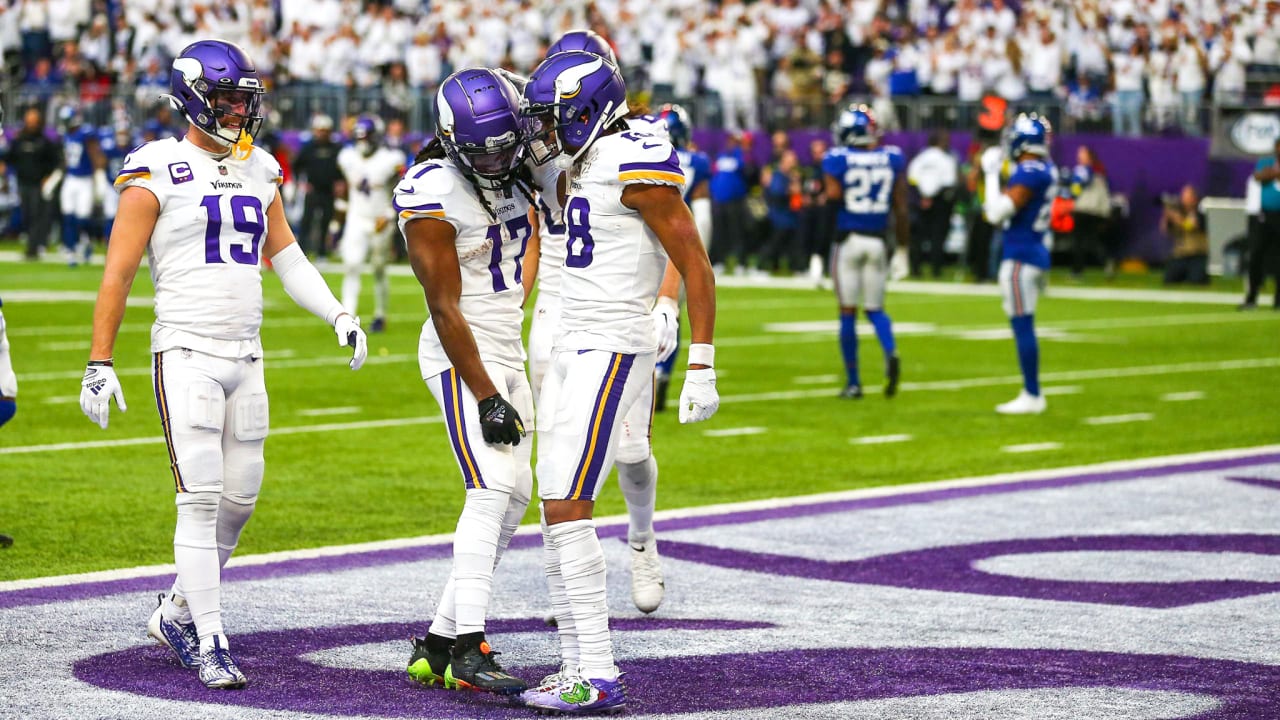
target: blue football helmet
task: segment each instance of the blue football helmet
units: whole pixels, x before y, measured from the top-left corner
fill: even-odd
[[[57,126],[60,132],[65,133],[78,127],[83,123],[83,116],[79,108],[73,104],[63,106],[59,109],[57,117]]]
[[[519,96],[509,82],[495,71],[487,69],[468,69],[453,73],[441,85],[436,98],[435,117],[437,130],[446,155],[462,173],[470,178],[477,186],[494,190],[509,187],[515,183],[519,169],[525,158]]]
[[[665,123],[671,143],[675,148],[682,149],[689,143],[691,129],[691,121],[688,113],[681,105],[669,103],[662,105],[656,116]]]
[[[1008,157],[1015,161],[1023,154],[1031,154],[1043,157],[1048,157],[1052,131],[1048,120],[1033,113],[1023,113],[1016,118],[1010,128],[1008,135]]]
[[[534,70],[524,91],[521,111],[528,121],[526,129],[533,158],[540,165],[552,157],[563,170],[569,168],[605,129],[628,114],[625,83],[616,68],[597,55],[582,51],[568,51],[549,57]],[[553,135],[556,141],[553,147],[549,141]]]
[[[548,48],[546,54],[547,58],[559,53],[573,51],[581,51],[590,53],[604,59],[612,65],[617,66],[617,58],[609,43],[600,35],[590,30],[574,30],[566,33]]]
[[[865,147],[872,146],[880,139],[880,132],[872,110],[866,104],[853,104],[840,113],[833,125],[832,130],[834,141],[838,144],[850,147]]]

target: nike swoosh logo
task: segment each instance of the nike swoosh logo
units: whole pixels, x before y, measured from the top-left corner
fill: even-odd
[[[394,190],[396,194],[411,194],[415,191],[413,187],[402,188],[398,187]]]
[[[651,144],[645,143],[641,145],[643,149],[650,149],[655,148],[661,146],[662,143],[655,143]]]

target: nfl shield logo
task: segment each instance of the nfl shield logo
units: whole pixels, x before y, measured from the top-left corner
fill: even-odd
[[[218,167],[220,174],[220,175],[224,176],[228,175],[228,171],[225,165],[219,165]]]

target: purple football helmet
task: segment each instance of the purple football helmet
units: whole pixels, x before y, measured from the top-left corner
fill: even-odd
[[[512,186],[524,158],[524,139],[519,111],[519,97],[509,81],[490,69],[468,69],[454,73],[443,82],[436,97],[435,118],[438,133],[447,157],[480,187],[496,190]]]
[[[384,130],[382,119],[372,115],[362,114],[357,119],[352,131],[352,139],[357,150],[366,157],[372,155],[379,146]]]
[[[568,51],[548,58],[535,69],[524,91],[522,112],[528,119],[527,134],[533,159],[540,164],[557,155],[557,164],[566,169],[571,166],[605,129],[628,114],[625,84],[617,69],[600,57],[583,51]],[[551,139],[553,134],[557,142],[552,146]]]
[[[602,36],[590,30],[574,30],[566,33],[548,48],[546,54],[547,58],[559,53],[573,51],[580,51],[587,52],[602,58],[614,66],[618,65],[616,56],[611,46]]]
[[[167,97],[174,109],[183,114],[190,122],[220,145],[231,148],[246,134],[251,140],[262,126],[261,104],[265,90],[253,63],[241,48],[234,44],[218,40],[206,40],[191,44],[173,61],[170,81],[171,93]]]

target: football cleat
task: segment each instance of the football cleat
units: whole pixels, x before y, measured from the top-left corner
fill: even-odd
[[[374,318],[371,325],[370,330],[371,333],[381,333],[385,331],[386,327],[386,321],[384,317],[379,316]]]
[[[886,398],[891,398],[895,396],[898,388],[900,376],[900,359],[896,354],[886,359],[886,384],[883,393]]]
[[[631,545],[631,586],[633,602],[639,610],[645,613],[651,613],[659,607],[663,599],[665,590],[664,581],[655,539],[641,546]]]
[[[492,692],[504,695],[512,695],[524,692],[528,686],[524,681],[505,672],[494,658],[498,653],[492,651],[488,643],[483,641],[478,646],[465,649],[459,655],[456,648],[449,664],[445,669],[444,680],[446,689],[468,689]]]
[[[1012,415],[1039,414],[1044,412],[1047,406],[1044,396],[1033,396],[1024,389],[1015,399],[997,406],[996,411],[1001,414]]]
[[[625,686],[621,680],[589,679],[573,676],[563,677],[559,684],[527,691],[521,697],[526,706],[541,714],[581,714],[621,712],[625,707],[626,696]]]
[[[451,647],[438,650],[430,650],[427,638],[411,638],[413,649],[407,668],[407,673],[413,681],[428,687],[437,686],[445,687],[445,678],[451,658]]]
[[[842,390],[839,396],[842,399],[861,399],[863,396],[862,388],[857,385],[849,385]]]
[[[148,635],[170,649],[184,668],[193,669],[201,666],[199,647],[200,643],[194,623],[182,623],[169,620],[164,617],[162,611],[164,595],[159,595],[160,604],[153,613],[148,623]]]
[[[229,650],[223,646],[219,637],[215,635],[213,639],[214,645],[210,650],[201,654],[200,659],[199,673],[201,682],[209,689],[239,689],[245,687],[247,680],[245,676],[238,667]]]

